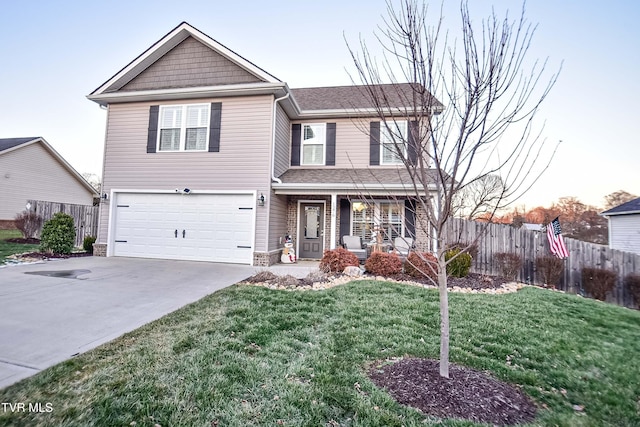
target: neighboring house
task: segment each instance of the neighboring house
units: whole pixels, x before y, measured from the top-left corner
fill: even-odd
[[[389,140],[371,104],[357,86],[290,89],[288,85],[188,24],[182,23],[90,94],[88,98],[108,108],[103,177],[103,188],[109,199],[101,204],[101,221],[95,253],[104,255],[229,262],[268,266],[279,260],[285,234],[292,234],[299,258],[321,259],[324,250],[337,247],[343,235],[359,235],[370,241],[374,229],[383,228],[391,238],[398,234],[414,237],[424,248],[430,241],[415,228],[416,212],[410,195],[415,195],[406,171],[384,144]],[[390,97],[391,107],[406,107],[400,100],[412,87],[407,84],[378,86]],[[406,133],[410,124],[398,121],[399,127]],[[434,99],[434,110],[443,106]]]
[[[521,227],[529,231],[543,232],[544,230],[544,226],[540,224],[528,223],[523,223]]]
[[[640,254],[640,198],[638,198],[601,213],[601,215],[607,217],[609,224],[609,248],[623,251],[632,252]]]
[[[26,209],[27,200],[40,200],[72,204],[93,205],[93,200],[99,196],[91,185],[41,137],[0,139],[0,221],[6,222],[13,221],[14,217]]]

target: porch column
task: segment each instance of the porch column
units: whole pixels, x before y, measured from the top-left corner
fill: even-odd
[[[330,249],[336,249],[336,237],[337,215],[337,194],[332,192],[331,197],[331,208],[330,231]]]

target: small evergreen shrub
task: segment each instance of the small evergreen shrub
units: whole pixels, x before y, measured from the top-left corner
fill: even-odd
[[[564,268],[564,263],[562,259],[554,256],[545,256],[541,257],[538,257],[535,262],[537,271],[545,284],[551,286],[558,286],[562,277]]]
[[[333,273],[342,273],[347,266],[355,266],[359,267],[360,262],[357,256],[353,253],[343,248],[336,248],[338,249],[328,250],[325,251],[321,260],[319,268],[323,271]]]
[[[471,267],[472,261],[472,256],[468,253],[461,253],[461,250],[457,248],[447,250],[445,253],[445,260],[448,261],[455,257],[446,267],[447,271],[447,275],[460,278],[468,276]]]
[[[466,247],[466,252],[470,254],[472,258],[473,259],[477,259],[479,251],[477,243],[470,244],[466,242],[457,242],[447,246],[447,250],[456,249],[460,250],[464,250]]]
[[[615,286],[617,278],[617,274],[615,272],[605,269],[585,267],[582,270],[582,285],[585,291],[594,298],[602,301],[606,301],[606,294],[610,292]]]
[[[370,273],[377,276],[391,276],[402,272],[402,262],[396,254],[379,252],[375,252],[365,261],[365,269]]]
[[[24,238],[35,238],[38,232],[43,225],[43,221],[42,217],[31,211],[24,211],[21,213],[16,215],[14,219],[14,223],[16,228],[22,232]]]
[[[632,297],[636,305],[640,305],[640,274],[632,274],[634,273],[626,275],[624,279],[624,284],[627,288],[629,293]]]
[[[70,254],[74,246],[76,232],[75,230],[73,217],[61,212],[57,212],[50,220],[46,221],[43,227],[41,238],[41,251],[50,252],[57,254]]]
[[[425,252],[423,253],[411,252],[408,257],[404,265],[405,273],[416,278],[421,278],[428,277],[437,283],[438,262],[436,258],[433,254]]]
[[[502,277],[513,280],[517,280],[516,279],[523,265],[522,259],[519,254],[509,253],[495,253],[494,256],[494,262],[496,263]]]
[[[88,253],[93,254],[93,245],[96,241],[96,237],[92,236],[86,236],[83,240],[83,249]]]

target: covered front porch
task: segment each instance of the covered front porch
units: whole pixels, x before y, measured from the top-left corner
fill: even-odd
[[[342,170],[290,170],[281,177],[283,182],[273,184],[274,193],[280,197],[286,197],[286,217],[288,234],[292,236],[296,253],[299,259],[320,259],[326,249],[334,249],[342,245],[344,236],[358,236],[366,246],[382,242],[390,249],[396,237],[412,238],[416,249],[426,251],[431,247],[430,237],[425,231],[425,219],[412,187],[403,182],[397,182],[398,170],[387,170],[385,175],[375,170],[375,177],[372,171]],[[387,183],[377,182],[358,182],[357,180],[369,177],[368,181],[381,178],[387,178]],[[301,181],[310,181],[314,177],[317,182],[293,182],[292,178]]]

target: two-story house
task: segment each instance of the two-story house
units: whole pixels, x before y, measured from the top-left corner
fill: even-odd
[[[269,265],[279,260],[285,234],[292,235],[300,258],[320,259],[324,250],[339,246],[341,235],[358,235],[369,241],[374,230],[383,230],[387,239],[396,235],[411,236],[422,246],[428,245],[428,237],[416,227],[415,192],[404,168],[392,150],[387,132],[374,112],[373,106],[358,86],[290,89],[287,84],[188,24],[183,22],[89,95],[89,99],[108,109],[103,174],[103,200],[95,253],[108,256],[142,257]],[[400,93],[411,90],[410,84],[386,86],[393,107],[403,108]],[[410,123],[397,119],[396,127],[409,135]]]

